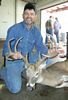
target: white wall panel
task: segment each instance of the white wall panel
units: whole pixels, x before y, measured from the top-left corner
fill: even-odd
[[[26,3],[27,2],[25,2],[21,0],[17,0],[16,5],[16,23],[21,22],[23,20],[22,16],[24,7]]]
[[[0,38],[6,38],[7,33],[7,29],[12,25],[15,23],[15,0],[2,0],[0,8]]]

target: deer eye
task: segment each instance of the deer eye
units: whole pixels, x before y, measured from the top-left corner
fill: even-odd
[[[39,73],[37,72],[36,71],[35,77],[38,77]]]

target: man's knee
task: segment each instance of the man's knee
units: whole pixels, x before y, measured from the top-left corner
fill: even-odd
[[[11,93],[16,93],[20,92],[21,88],[21,85],[15,85],[10,88],[8,88]]]

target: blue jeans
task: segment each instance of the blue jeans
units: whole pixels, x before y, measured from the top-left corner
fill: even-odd
[[[1,69],[0,70],[0,74],[1,80],[2,78],[5,82],[6,86],[9,90],[10,91],[13,93],[16,93],[20,91],[21,90],[22,82],[21,74],[25,67],[24,68],[24,64],[23,60],[17,60],[15,61],[6,61],[6,67],[4,67]]]
[[[59,31],[57,31],[56,33],[55,31],[56,39],[57,39],[57,43],[59,43]]]
[[[53,31],[50,27],[50,29],[46,29],[46,34],[49,34],[53,36]],[[48,37],[46,35],[45,44],[48,44]]]

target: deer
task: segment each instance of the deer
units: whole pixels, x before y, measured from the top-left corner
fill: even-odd
[[[26,86],[27,88],[30,87],[33,89],[35,88],[35,86],[37,83],[45,85],[56,88],[68,87],[68,71],[67,64],[67,60],[62,62],[57,62],[52,64],[47,67],[46,66],[46,62],[45,64],[47,58],[51,59],[57,56],[58,56],[58,54],[56,50],[55,49],[55,53],[52,55],[51,56],[50,51],[48,55],[41,54],[44,56],[41,58],[39,57],[38,61],[34,64],[30,64],[28,60],[28,53],[24,58],[23,54],[21,58],[25,63],[25,66],[27,66],[26,69],[27,82]],[[12,56],[13,52],[11,51],[10,42],[11,40],[12,42],[12,38],[8,43],[8,45],[10,53],[8,57],[7,56],[7,61],[10,57],[10,59],[14,60]],[[24,39],[22,37],[18,39],[16,43],[14,48],[15,52],[18,52],[16,49],[21,39]]]

